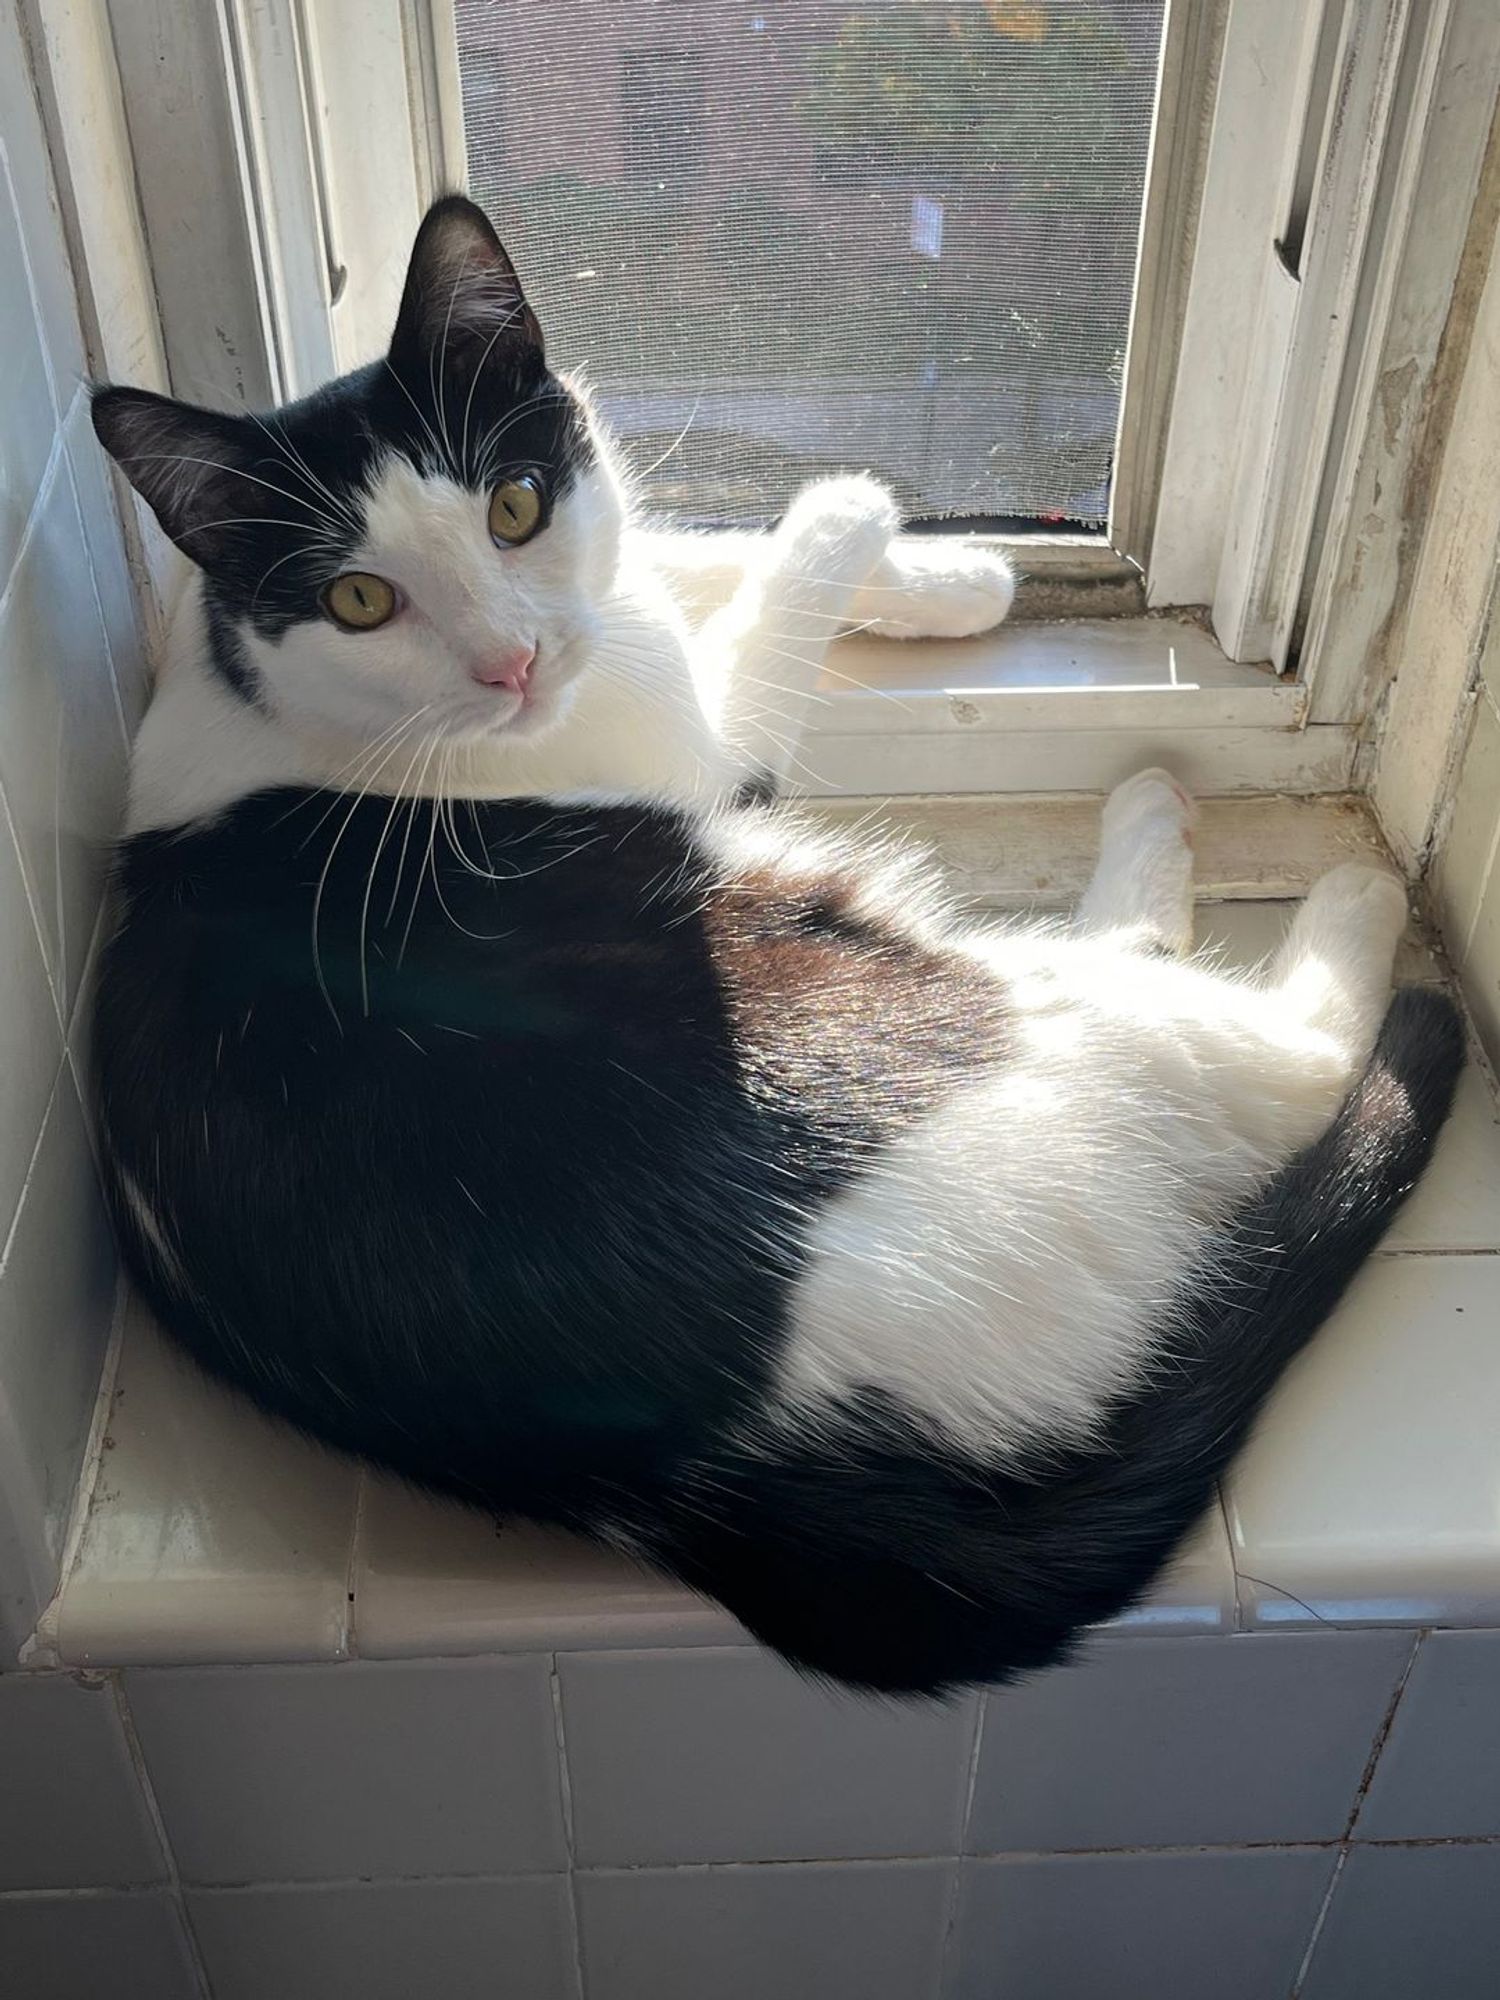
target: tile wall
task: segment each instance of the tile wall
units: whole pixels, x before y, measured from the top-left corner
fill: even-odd
[[[1500,623],[1492,619],[1464,753],[1453,794],[1452,810],[1432,873],[1432,885],[1446,945],[1492,1063],[1500,1069]]]
[[[93,1410],[115,1293],[114,1259],[98,1198],[80,1090],[81,1032],[107,843],[115,832],[123,796],[128,728],[144,701],[144,671],[139,629],[110,482],[89,427],[77,304],[25,47],[13,0],[0,0],[0,1663],[9,1665],[52,1592],[79,1461]]]
[[[811,1685],[759,1652],[735,1647],[317,1665],[0,1676],[0,1961],[17,1990],[49,2000],[307,2000],[354,1992],[368,2000],[928,2000],[1202,2000],[1492,2000],[1500,1937],[1500,1632],[1386,1631],[1101,1639],[1083,1662],[1024,1687],[935,1708],[873,1702]]]

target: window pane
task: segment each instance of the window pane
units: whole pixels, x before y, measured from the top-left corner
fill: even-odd
[[[828,469],[870,468],[893,483],[908,517],[1101,524],[1105,516],[1165,0],[749,0],[457,0],[471,186],[517,257],[559,363],[585,367],[655,506],[686,521],[751,523],[775,516],[801,480]]]

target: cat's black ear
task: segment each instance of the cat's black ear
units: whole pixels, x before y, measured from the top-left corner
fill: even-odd
[[[390,352],[391,363],[426,375],[435,357],[448,369],[468,373],[499,352],[510,359],[520,347],[542,356],[543,332],[524,295],[517,273],[483,210],[465,197],[451,194],[436,201],[423,219],[414,245]]]
[[[251,470],[256,452],[252,427],[246,419],[201,408],[143,390],[101,386],[92,393],[91,415],[97,438],[151,507],[166,534],[193,560],[208,570],[240,539],[246,523],[283,510],[267,505],[263,484]]]

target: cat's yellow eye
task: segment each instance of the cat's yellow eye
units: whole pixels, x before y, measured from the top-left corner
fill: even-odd
[[[514,546],[529,540],[542,524],[543,494],[540,480],[534,474],[522,474],[511,480],[501,482],[492,493],[489,506],[488,521],[491,536],[499,544]]]
[[[375,629],[387,622],[398,608],[397,594],[393,586],[384,579],[371,573],[351,572],[336,577],[323,591],[321,602],[326,613],[334,623],[347,630],[366,631]]]

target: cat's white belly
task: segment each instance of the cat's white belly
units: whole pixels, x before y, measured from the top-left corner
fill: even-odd
[[[795,1423],[865,1387],[883,1390],[931,1421],[953,1444],[984,1457],[1084,1438],[1149,1363],[1217,1219],[1329,1122],[1354,1072],[1348,1052],[1304,1023],[1278,1020],[1264,992],[1201,970],[1054,935],[975,938],[975,954],[1010,970],[1017,1010],[1014,1042],[992,1072],[971,1080],[887,1146],[881,1160],[826,1205],[810,1234],[777,1389],[783,1410]]]

